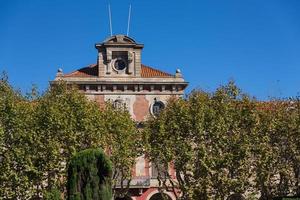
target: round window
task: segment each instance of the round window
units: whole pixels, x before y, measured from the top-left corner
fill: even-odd
[[[126,62],[122,59],[117,59],[114,64],[115,69],[118,70],[124,70],[126,67]]]
[[[159,101],[155,101],[153,105],[152,106],[151,111],[154,116],[160,115],[158,114],[160,113],[162,109],[164,109],[165,106],[164,106],[163,102]]]

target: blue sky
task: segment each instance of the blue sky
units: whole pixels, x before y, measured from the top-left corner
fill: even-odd
[[[45,90],[50,80],[54,79],[57,69],[62,67],[65,73],[96,62],[97,53],[94,44],[102,41],[109,36],[108,10],[106,5],[111,4],[114,34],[126,34],[128,7],[132,3],[132,14],[130,34],[135,40],[145,45],[142,60],[144,64],[152,66],[168,72],[174,73],[176,68],[180,68],[186,80],[190,82],[188,91],[198,87],[210,91],[232,79],[246,92],[262,100],[272,97],[286,97],[300,95],[300,0],[187,0],[183,1],[165,0],[39,0],[0,0],[0,71],[4,70],[8,72],[11,83],[25,92],[30,90],[32,84],[37,84],[40,90]]]

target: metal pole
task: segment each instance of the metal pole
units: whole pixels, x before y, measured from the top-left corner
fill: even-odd
[[[129,6],[129,13],[128,18],[127,31],[127,37],[129,34],[130,25],[131,13],[131,3]]]
[[[111,11],[110,4],[108,5],[109,15],[109,21],[110,27],[110,31],[111,37],[113,35],[112,30],[112,22]]]

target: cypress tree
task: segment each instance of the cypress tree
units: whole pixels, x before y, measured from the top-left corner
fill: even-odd
[[[111,183],[111,177],[112,169],[110,161],[103,151],[99,149],[88,149],[80,152],[73,156],[69,164],[68,171],[67,196],[67,200],[112,200]]]

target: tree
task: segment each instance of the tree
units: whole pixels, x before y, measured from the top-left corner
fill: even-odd
[[[259,107],[260,121],[259,128],[256,136],[256,140],[253,140],[254,147],[254,158],[256,161],[255,170],[256,168],[256,178],[255,180],[257,189],[261,192],[261,199],[269,199],[275,196],[298,195],[299,193],[299,173],[300,165],[299,136],[300,132],[299,125],[299,102],[296,98],[290,100],[277,100],[270,102],[261,103],[257,106]]]
[[[104,138],[105,142],[105,148],[108,153],[113,165],[112,181],[113,190],[113,194],[114,198],[119,197],[125,197],[128,193],[129,188],[132,175],[132,170],[135,164],[136,160],[138,156],[142,155],[143,151],[142,144],[142,135],[137,128],[136,123],[132,120],[128,111],[122,108],[114,108],[111,104],[107,103],[103,111],[103,118],[107,120],[105,120],[105,126],[107,133],[106,137]]]
[[[119,176],[123,180],[131,178],[131,170],[135,162],[136,155],[139,154],[138,145],[139,138],[136,130],[136,126],[134,122],[127,111],[114,109],[109,103],[102,109],[94,102],[88,101],[83,94],[79,93],[76,88],[73,88],[62,83],[61,85],[54,86],[51,90],[40,99],[36,114],[38,115],[36,120],[38,129],[37,134],[41,136],[41,140],[38,152],[44,152],[37,160],[40,162],[37,166],[41,167],[41,171],[47,171],[47,190],[54,186],[58,186],[63,191],[65,184],[64,180],[65,174],[65,163],[68,163],[71,156],[75,153],[84,149],[101,147],[109,155],[113,165],[113,186],[115,189]],[[126,194],[128,190],[127,186],[121,191],[121,195]],[[46,158],[43,154],[46,153]]]
[[[102,138],[105,133],[103,123],[99,123],[101,119],[101,113],[96,104],[87,101],[85,97],[73,88],[68,88],[68,86],[63,83],[59,85],[53,86],[47,93],[35,102],[34,123],[34,132],[31,136],[35,138],[34,145],[31,145],[31,152],[35,154],[33,163],[37,172],[39,172],[38,176],[34,183],[39,190],[40,193],[45,190],[49,191],[54,188],[58,188],[62,191],[64,190],[66,178],[66,165],[73,154],[86,148],[103,146],[104,142]]]
[[[101,149],[87,149],[74,155],[71,160],[68,169],[68,182],[67,186],[68,196],[67,200],[109,200],[112,198],[111,189],[111,174],[112,172],[110,160],[108,158]]]
[[[32,131],[32,113],[34,106],[26,101],[19,92],[14,91],[10,85],[6,76],[3,76],[0,81],[0,126],[2,130],[0,149],[0,190],[1,198],[6,199],[22,199],[28,198],[34,195],[34,188],[30,182],[30,180],[35,174],[32,164],[32,156],[29,145],[32,141],[31,135]]]
[[[45,200],[62,200],[62,196],[61,198],[62,195],[59,189],[55,188],[53,188],[49,191],[44,192],[43,197]]]
[[[232,193],[243,193],[250,187],[249,176],[251,173],[251,144],[250,139],[257,120],[257,116],[253,110],[255,103],[252,99],[241,93],[239,89],[231,81],[228,85],[221,87],[214,93],[209,93],[201,91],[195,91],[190,94],[186,100],[180,99],[174,99],[170,100],[166,109],[156,118],[150,120],[146,129],[146,138],[149,143],[148,150],[152,163],[161,163],[166,166],[173,161],[176,172],[176,181],[168,174],[158,178],[164,180],[161,186],[170,189],[172,187],[175,195],[178,188],[181,192],[181,199],[208,199],[213,198],[224,199]]]
[[[25,97],[11,87],[6,79],[0,82],[0,129],[2,129],[2,134],[0,134],[0,158],[2,162],[0,164],[0,188],[1,198],[6,199],[27,199],[31,198],[42,199],[44,194],[57,189],[61,192],[65,191],[66,181],[66,165],[75,153],[88,148],[101,148],[112,157],[115,172],[122,171],[128,178],[136,156],[134,152],[138,142],[137,133],[135,129],[135,124],[126,111],[119,112],[108,106],[102,110],[95,102],[88,101],[86,97],[75,88],[64,83],[60,83],[55,85],[41,96],[31,95]]]
[[[205,146],[205,156],[197,156],[201,159],[201,163],[209,169],[207,179],[210,180],[209,188],[207,193],[215,198],[224,199],[233,193],[244,193],[249,189],[251,185],[249,177],[252,173],[251,164],[252,166],[251,153],[251,136],[256,128],[256,124],[258,119],[255,110],[255,101],[244,94],[237,88],[233,82],[229,82],[228,84],[217,89],[208,102],[208,111],[205,115],[204,137],[200,138],[199,143],[202,142]]]
[[[180,190],[181,194],[176,198],[187,199],[225,199],[234,194],[247,194],[247,199],[256,199],[258,195],[262,199],[269,199],[276,196],[293,195],[299,195],[300,171],[300,136],[300,104],[298,98],[287,100],[280,100],[260,102],[242,93],[232,81],[226,85],[220,87],[214,92],[194,91],[185,99],[171,99],[167,107],[157,118],[153,118],[149,121],[145,130],[145,137],[148,142],[147,151],[153,164],[157,166],[161,165],[166,166],[173,162],[176,172],[175,180],[164,167],[158,175],[161,188],[168,189],[173,189],[175,196]]]

